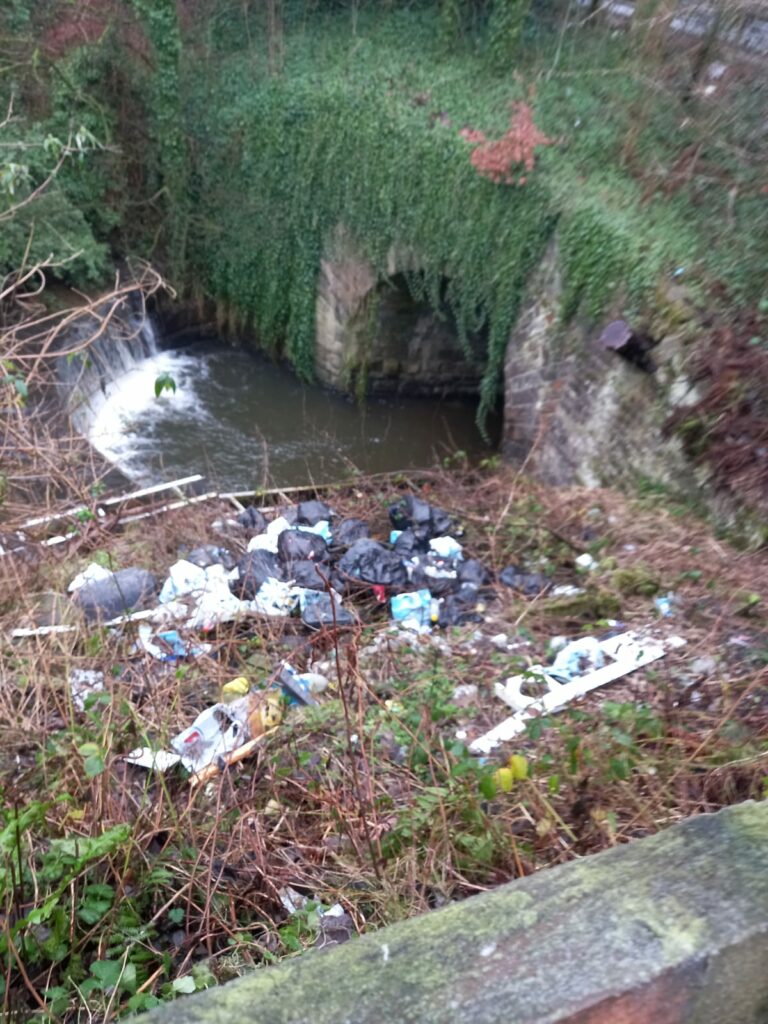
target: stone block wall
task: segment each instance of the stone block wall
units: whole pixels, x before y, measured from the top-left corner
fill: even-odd
[[[315,369],[320,382],[336,389],[354,390],[356,378],[361,374],[369,391],[376,393],[400,393],[430,395],[476,395],[483,370],[482,344],[478,342],[474,359],[468,359],[460,346],[455,328],[450,319],[438,316],[427,303],[412,300],[402,272],[418,269],[418,260],[409,252],[390,252],[387,279],[379,280],[370,263],[357,252],[353,243],[343,231],[338,231],[331,252],[322,262],[316,301],[316,332]]]
[[[580,322],[562,325],[559,312],[562,289],[555,241],[529,284],[529,296],[510,339],[505,360],[504,425],[503,450],[505,456],[550,484],[635,485],[643,477],[672,486],[679,491],[697,494],[702,485],[675,436],[665,436],[663,427],[677,403],[687,401],[691,388],[685,376],[686,350],[680,335],[668,334],[651,353],[657,371],[649,374],[598,343],[603,324]],[[619,314],[607,312],[604,324]]]
[[[768,803],[747,803],[682,822],[657,835],[537,873],[466,900],[326,950],[311,951],[281,966],[262,968],[223,987],[181,999],[142,1018],[149,1024],[454,1024],[767,1024],[768,1008]]]

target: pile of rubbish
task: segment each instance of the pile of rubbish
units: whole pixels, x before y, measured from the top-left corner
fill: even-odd
[[[194,632],[208,632],[223,623],[247,616],[289,617],[297,613],[307,629],[354,626],[360,621],[352,599],[371,595],[380,604],[390,599],[392,618],[405,628],[419,631],[481,621],[485,598],[483,588],[492,580],[491,572],[476,559],[466,558],[460,541],[463,530],[448,513],[410,494],[389,507],[392,530],[387,544],[372,538],[367,523],[355,518],[339,519],[325,502],[313,500],[277,512],[269,521],[263,511],[249,506],[233,519],[218,520],[213,527],[244,550],[238,558],[225,546],[201,545],[173,564],[159,591],[155,576],[143,569],[129,568],[113,572],[93,562],[70,583],[69,591],[87,619],[112,622],[121,616],[146,619],[152,624],[175,625]],[[143,648],[158,657],[187,656],[191,651],[174,629],[156,634],[144,628],[139,639]]]
[[[538,715],[557,712],[579,697],[627,675],[660,659],[669,651],[685,645],[685,640],[677,636],[660,639],[638,632],[612,632],[601,640],[591,636],[564,643],[549,666],[533,665],[525,673],[517,674],[494,686],[495,695],[515,712],[491,730],[470,743],[469,750],[477,754],[486,754],[524,731],[528,721]],[[522,692],[532,684],[544,690],[538,697]]]
[[[252,505],[212,526],[225,545],[207,544],[191,550],[171,566],[161,586],[146,569],[128,568],[113,572],[93,562],[69,584],[72,600],[88,620],[117,624],[140,620],[134,650],[164,663],[215,654],[214,645],[198,638],[221,624],[256,616],[298,621],[309,631],[357,627],[365,608],[388,603],[393,626],[406,634],[427,635],[437,628],[483,622],[487,603],[494,598],[493,573],[479,560],[465,556],[462,526],[446,511],[408,493],[388,508],[391,530],[386,543],[375,539],[362,519],[338,517],[324,501],[312,500],[268,513]],[[225,686],[219,702],[205,710],[163,750],[143,747],[126,756],[127,762],[160,772],[180,764],[190,772],[193,783],[200,783],[247,755],[280,725],[284,699],[310,705],[329,682],[321,675],[297,672],[285,661],[255,690],[242,677]],[[559,710],[573,699],[654,661],[684,640],[656,640],[649,634],[622,632],[621,623],[611,622],[612,631],[601,640],[591,637],[564,643],[550,666],[537,665],[495,687],[496,696],[513,709],[513,715],[470,743],[470,751],[482,755],[521,732],[530,717]],[[509,566],[500,572],[496,581],[526,596],[580,593],[575,585],[553,586],[551,579],[526,568]],[[83,707],[87,694],[104,688],[98,673],[79,671],[69,681],[75,707]],[[575,559],[576,572],[590,572],[598,563],[586,552]],[[534,681],[540,694],[522,693]]]

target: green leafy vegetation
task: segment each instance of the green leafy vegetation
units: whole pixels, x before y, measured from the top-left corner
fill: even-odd
[[[220,323],[289,358],[303,378],[313,374],[315,293],[322,256],[352,255],[369,261],[381,279],[402,271],[413,296],[455,316],[462,343],[479,332],[486,340],[486,370],[481,392],[480,420],[496,401],[503,353],[532,270],[556,233],[564,282],[562,315],[599,318],[610,304],[637,318],[652,312],[660,285],[678,278],[696,293],[725,288],[739,302],[762,297],[767,230],[759,160],[760,89],[734,88],[712,103],[690,92],[702,70],[687,58],[670,67],[650,31],[610,34],[592,18],[578,19],[558,6],[508,0],[487,3],[309,9],[299,1],[265,13],[250,5],[191,7],[181,25],[171,0],[133,0],[123,24],[107,20],[85,45],[66,43],[43,68],[49,110],[8,127],[27,148],[9,154],[1,170],[6,190],[33,188],[42,173],[30,156],[48,135],[63,140],[81,124],[100,147],[86,162],[69,161],[36,208],[34,232],[23,209],[11,220],[0,262],[17,265],[31,239],[33,259],[52,249],[68,261],[60,275],[75,281],[96,277],[105,268],[106,244],[158,259],[179,289],[215,305]],[[531,102],[536,126],[555,144],[538,152],[535,168],[506,186],[478,175],[465,133],[502,138],[512,102]],[[3,17],[22,40],[36,30],[56,34],[50,20],[19,1]],[[17,91],[19,105],[32,95],[22,76]]]
[[[484,621],[421,636],[389,629],[387,610],[370,596],[363,629],[312,635],[311,656],[330,682],[317,707],[286,707],[281,725],[250,758],[195,789],[179,767],[161,775],[126,764],[120,756],[138,746],[160,747],[220,696],[222,682],[241,676],[263,686],[285,656],[302,669],[311,649],[295,646],[295,620],[229,623],[203,635],[217,656],[166,663],[141,654],[133,627],[118,632],[83,623],[76,632],[16,641],[0,646],[0,736],[3,758],[0,834],[0,969],[10,1008],[33,1019],[74,1022],[89,1014],[107,1020],[178,998],[325,943],[323,913],[340,903],[352,936],[463,897],[487,887],[661,828],[672,819],[765,793],[766,728],[755,686],[766,665],[763,555],[740,559],[689,516],[682,522],[656,499],[649,509],[604,492],[585,505],[583,492],[551,492],[505,471],[428,475],[428,494],[438,505],[473,509],[465,521],[465,547],[493,569],[521,563],[556,581],[575,580],[574,553],[588,528],[599,559],[596,587],[614,599],[612,611],[635,623],[654,621],[653,590],[675,588],[673,631],[711,643],[710,667],[694,668],[687,648],[558,714],[537,718],[514,741],[481,760],[466,745],[508,713],[493,690],[512,673],[527,673],[532,687],[555,635],[601,635],[613,627],[593,607],[567,608],[493,584],[484,598]],[[142,563],[162,577],[182,546],[198,544],[223,506],[201,503],[97,537],[99,548],[22,563],[25,596],[65,584],[91,560],[114,568]],[[327,496],[340,515],[361,514],[383,537],[393,485],[362,479]],[[105,685],[75,708],[68,680],[73,667],[102,671]],[[2,590],[6,636],[21,618],[17,579]]]
[[[634,104],[647,106],[645,82],[628,73],[626,44],[586,30],[568,35],[567,49],[552,77],[539,74],[558,46],[559,34],[543,20],[501,75],[484,74],[484,51],[476,52],[466,38],[446,53],[429,10],[360,13],[353,36],[344,17],[318,17],[286,29],[284,66],[277,77],[252,49],[223,54],[216,69],[189,82],[189,116],[200,186],[192,230],[193,281],[218,304],[220,319],[236,332],[248,326],[269,349],[285,351],[303,376],[312,375],[315,291],[321,256],[350,253],[368,260],[383,279],[395,268],[405,270],[413,295],[452,310],[462,337],[482,327],[487,337],[487,370],[482,389],[482,411],[494,402],[502,356],[529,276],[557,226],[565,288],[562,311],[565,320],[581,312],[597,319],[615,297],[636,317],[652,307],[658,286],[678,273],[688,285],[706,287],[717,276],[745,298],[763,288],[756,260],[732,260],[733,252],[760,245],[752,199],[747,196],[717,233],[727,232],[730,244],[714,246],[711,210],[681,184],[671,194],[657,193],[624,157]],[[538,84],[533,105],[537,124],[558,144],[542,152],[522,188],[479,179],[469,160],[472,150],[459,134],[464,129],[502,135],[509,102],[526,98],[526,82]],[[680,103],[665,93],[652,103],[646,128],[633,143],[634,163],[653,155],[654,166],[663,166],[697,137],[695,128],[679,128]],[[526,4],[495,4],[493,17],[518,19]],[[754,192],[755,171],[747,165],[731,173],[744,177],[744,192]],[[703,185],[714,202],[728,199],[723,187]]]

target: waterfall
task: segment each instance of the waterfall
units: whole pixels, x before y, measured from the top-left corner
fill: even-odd
[[[173,423],[175,429],[185,434],[192,423],[200,419],[197,384],[206,377],[206,368],[197,359],[188,357],[185,351],[162,346],[151,318],[139,305],[131,306],[126,302],[109,320],[105,330],[98,316],[83,318],[75,324],[61,341],[56,369],[62,405],[74,430],[88,439],[92,446],[130,478],[143,483],[152,483],[169,476],[164,468],[165,452],[162,444],[154,437],[158,424]],[[171,378],[177,386],[175,390],[156,395],[157,378]]]
[[[56,369],[71,422],[78,432],[88,435],[92,423],[110,396],[110,386],[145,360],[158,354],[160,350],[155,329],[151,317],[143,311],[127,310],[112,319],[104,332],[81,353],[58,357]],[[62,344],[64,350],[72,351],[98,331],[99,323],[96,318],[89,317],[73,327]]]

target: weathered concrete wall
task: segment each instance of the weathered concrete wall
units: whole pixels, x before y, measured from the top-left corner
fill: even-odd
[[[352,245],[341,232],[337,232],[332,254],[322,260],[316,300],[316,331],[315,370],[320,381],[330,387],[343,388],[347,385],[351,370],[358,362],[360,340],[350,328],[350,321],[359,316],[366,299],[375,288],[376,276],[370,264],[361,258]]]
[[[685,376],[686,348],[684,344],[686,311],[678,309],[673,331],[664,326],[662,317],[654,327],[667,335],[653,334],[661,343],[650,353],[657,371],[648,374],[598,343],[602,327],[619,313],[607,313],[601,325],[579,322],[563,325],[560,319],[561,282],[555,240],[528,286],[529,297],[509,342],[505,363],[504,429],[503,452],[514,463],[525,462],[529,471],[551,484],[635,485],[642,476],[663,483],[683,492],[698,493],[702,485],[675,436],[665,437],[662,428],[676,404],[690,399],[690,385]]]
[[[354,390],[357,377],[362,374],[370,391],[441,395],[475,395],[483,372],[483,358],[466,359],[451,322],[436,315],[427,304],[414,302],[408,293],[402,273],[417,268],[418,262],[412,253],[392,251],[389,256],[386,280],[379,280],[369,262],[361,256],[348,236],[340,229],[336,234],[331,251],[322,262],[316,301],[316,333],[315,370],[321,382],[336,389]]]
[[[390,927],[327,951],[310,952],[283,966],[265,968],[235,982],[162,1008],[144,1018],[148,1024],[380,1024],[555,1024],[766,1024],[768,1009],[768,804],[747,803],[710,815],[690,819],[658,835],[537,874],[453,906]]]

